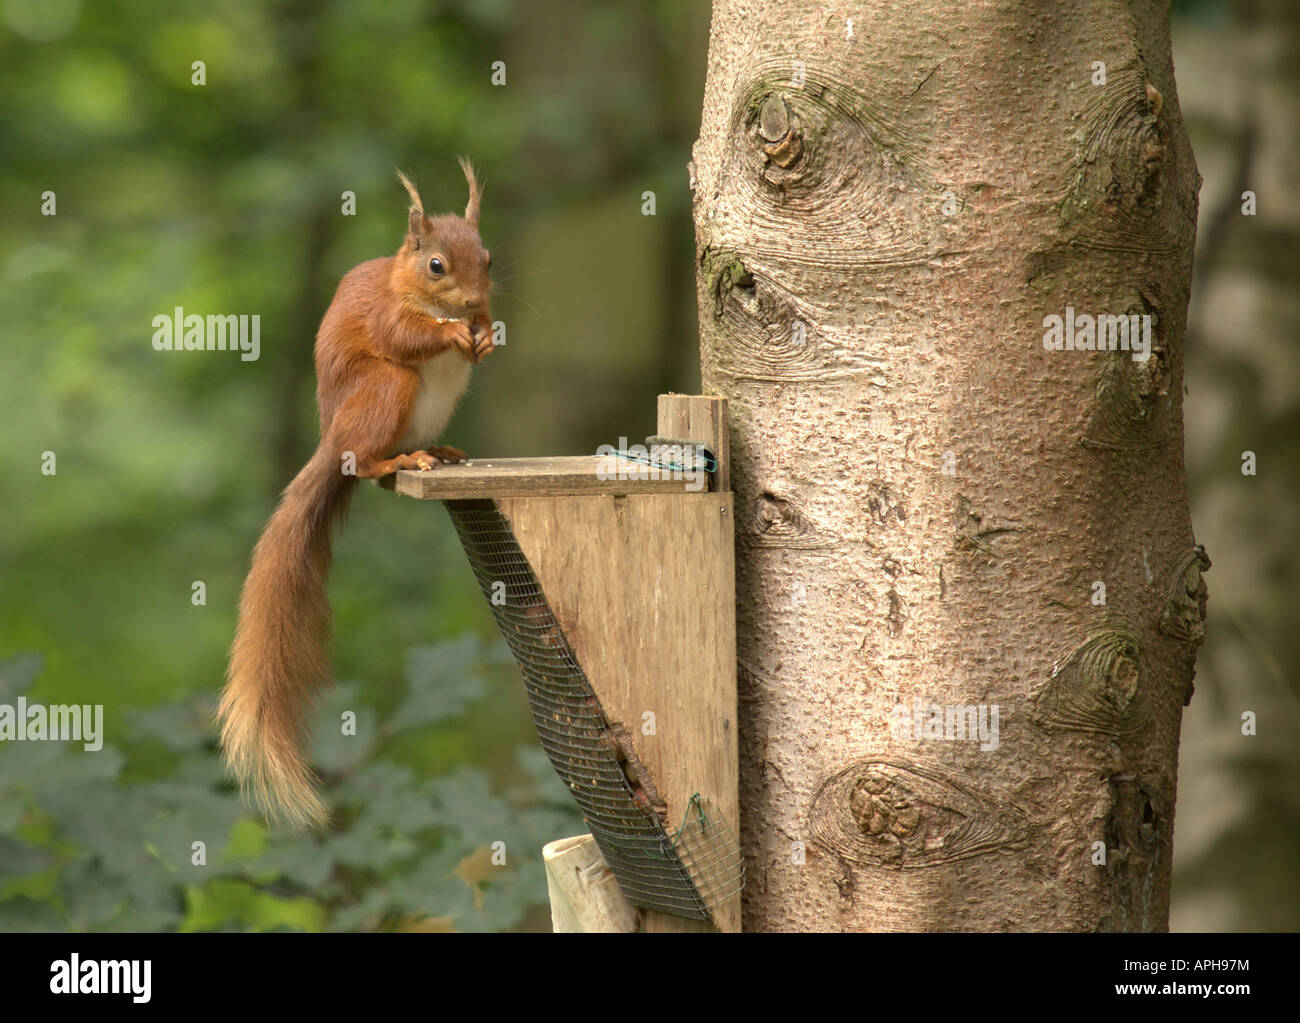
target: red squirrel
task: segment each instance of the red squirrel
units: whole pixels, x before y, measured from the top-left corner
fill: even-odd
[[[313,456],[287,487],[256,546],[241,596],[225,686],[217,711],[224,754],[230,772],[271,818],[295,828],[324,826],[329,813],[317,793],[305,751],[312,700],[330,680],[328,649],[331,614],[325,587],[331,559],[331,526],[343,515],[358,478],[378,478],[402,469],[430,469],[466,458],[456,447],[433,446],[466,386],[471,366],[493,350],[488,302],[490,258],[478,232],[481,193],[471,164],[460,158],[470,191],[465,214],[428,217],[414,184],[400,171],[397,175],[411,198],[406,236],[395,256],[366,261],[345,274],[318,330],[315,347],[321,439]]]

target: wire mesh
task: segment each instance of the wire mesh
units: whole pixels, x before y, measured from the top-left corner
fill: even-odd
[[[743,878],[738,844],[718,812],[707,813],[696,798],[688,810],[682,827],[673,838],[643,792],[632,787],[619,761],[617,742],[592,687],[580,666],[510,525],[492,500],[446,502],[448,511],[499,628],[521,669],[532,713],[542,747],[582,811],[596,841],[628,900],[634,905],[689,918],[710,919],[710,909],[737,891]]]
[[[744,880],[744,870],[738,842],[722,814],[696,793],[690,800],[681,825],[673,839],[674,849],[693,878],[702,899],[709,908],[713,909],[741,891]]]

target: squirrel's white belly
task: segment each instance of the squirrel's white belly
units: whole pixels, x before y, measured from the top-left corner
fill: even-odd
[[[459,399],[466,388],[471,367],[469,362],[456,352],[446,351],[422,364],[420,368],[420,385],[407,424],[398,442],[399,452],[408,453],[433,445],[449,420]]]

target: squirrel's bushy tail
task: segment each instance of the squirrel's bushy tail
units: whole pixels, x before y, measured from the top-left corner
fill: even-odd
[[[251,568],[243,586],[225,686],[218,707],[222,746],[229,771],[272,819],[297,828],[322,826],[329,813],[317,794],[305,749],[308,733],[308,715],[317,696],[330,679],[328,652],[331,617],[325,586],[331,562],[331,525],[344,513],[355,479],[341,474],[339,462],[322,448],[312,457],[285,490],[253,552]]]

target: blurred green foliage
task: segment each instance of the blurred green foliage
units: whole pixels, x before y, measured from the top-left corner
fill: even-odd
[[[654,432],[654,395],[698,385],[687,162],[699,114],[708,5],[664,0],[617,9],[588,0],[561,7],[518,0],[235,0],[93,4],[78,0],[2,0],[0,17],[0,313],[5,346],[0,381],[0,659],[39,654],[6,663],[6,684],[40,702],[104,704],[107,745],[101,754],[41,742],[0,750],[5,795],[0,830],[0,927],[384,927],[429,912],[457,927],[548,927],[539,845],[584,828],[542,799],[540,755],[517,670],[492,660],[491,685],[472,683],[493,624],[443,511],[364,486],[338,539],[332,580],[337,695],[375,730],[376,747],[351,767],[323,743],[339,726],[324,710],[318,752],[343,829],[321,841],[265,834],[221,785],[207,710],[220,684],[248,553],[282,489],[316,444],[312,340],[338,280],[355,263],[394,252],[404,231],[406,199],[393,170],[410,171],[431,208],[463,210],[466,189],[455,155],[470,155],[486,183],[482,232],[494,255],[494,315],[508,323],[510,342],[481,367],[444,440],[479,455],[593,452],[600,443]],[[151,318],[180,305],[190,312],[260,314],[262,358],[244,363],[233,352],[156,353]],[[511,871],[476,893],[446,871],[488,839],[507,841]],[[189,866],[190,839],[208,843],[207,872]],[[658,190],[658,217],[639,215],[643,189]],[[464,703],[433,708],[433,685]],[[492,86],[493,62],[506,62],[507,86]],[[54,192],[58,215],[42,216],[43,193]],[[206,605],[190,602],[193,582],[206,584]],[[356,193],[356,216],[342,215],[345,191]],[[57,474],[41,474],[45,451],[56,455]],[[203,61],[207,84],[193,85],[193,61]]]
[[[211,708],[203,699],[172,702],[129,714],[123,743],[155,749],[167,765],[150,779],[131,779],[123,749],[111,744],[91,753],[75,742],[6,742],[0,759],[0,931],[29,930],[416,929],[498,930],[517,927],[544,901],[545,883],[539,847],[555,837],[581,832],[581,818],[541,750],[524,746],[515,751],[521,783],[499,793],[483,769],[463,764],[429,777],[381,755],[391,738],[463,728],[460,717],[469,705],[516,683],[507,649],[467,638],[408,651],[406,696],[391,713],[379,715],[361,705],[356,684],[336,688],[318,714],[314,757],[338,821],[322,838],[271,832],[244,816],[240,797],[225,784],[211,729]],[[31,687],[40,659],[29,656],[0,663],[0,702],[12,704]],[[343,713],[356,714],[356,734],[343,734]]]

